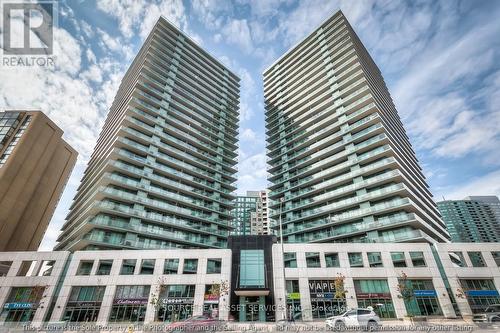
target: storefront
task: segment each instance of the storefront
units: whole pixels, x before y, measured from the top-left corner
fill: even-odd
[[[150,286],[138,285],[128,285],[126,286],[117,286],[109,321],[112,322],[143,322],[144,320],[150,292]]]
[[[339,315],[347,310],[345,296],[338,298],[336,294],[335,285],[335,280],[309,280],[309,288],[312,312],[313,319],[324,318],[335,315]]]
[[[217,319],[218,317],[219,309],[220,289],[220,285],[206,285],[205,288],[204,301],[203,308],[203,312],[206,316]]]
[[[286,280],[287,304],[287,312],[288,318],[295,320],[302,320],[302,314],[300,301],[299,282],[298,280]]]
[[[64,315],[62,319],[63,321],[72,322],[93,322],[97,321],[98,315],[100,310],[105,288],[104,286],[76,286],[71,289],[70,296],[65,309]]]
[[[438,299],[436,290],[434,288],[432,280],[408,280],[407,283],[411,291],[410,296],[404,299],[405,305],[408,315],[415,316],[442,316],[442,311]]]
[[[396,315],[387,280],[377,279],[379,280],[355,280],[354,283],[358,307],[363,308],[372,307],[379,316],[381,318],[396,318]]]
[[[479,313],[484,311],[489,305],[496,304],[500,304],[500,297],[499,293],[496,288],[493,280],[489,279],[475,280],[464,279],[459,281],[460,282],[466,298],[473,313]]]
[[[165,322],[174,322],[186,319],[192,317],[195,291],[195,285],[166,285],[161,288],[157,313],[157,320]]]
[[[43,296],[44,287],[13,287],[5,304],[4,305],[2,313],[0,316],[0,321],[11,322],[28,322],[32,320]]]

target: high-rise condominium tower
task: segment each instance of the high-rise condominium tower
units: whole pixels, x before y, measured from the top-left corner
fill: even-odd
[[[264,93],[265,97],[268,158],[271,187],[270,199],[274,201],[272,218],[278,222],[281,207],[284,239],[289,242],[402,242],[417,241],[444,242],[449,238],[420,167],[381,74],[343,14],[339,11],[297,45],[287,52],[264,72]]]
[[[30,251],[37,250],[43,237],[77,159],[77,152],[62,139],[63,131],[41,111],[15,111],[0,112],[0,251]]]
[[[268,190],[262,190],[260,191],[247,191],[246,196],[236,196],[234,204],[234,208],[232,212],[233,219],[232,220],[232,235],[268,235],[271,233],[270,227],[268,195]]]
[[[236,170],[239,96],[239,78],[165,19],[160,17],[123,79],[111,108],[72,205],[56,249],[78,250],[83,249],[137,248],[212,248],[225,247],[230,227],[230,219]]]
[[[447,200],[437,203],[439,209],[453,242],[500,242],[500,200],[495,196],[471,196],[461,200]]]

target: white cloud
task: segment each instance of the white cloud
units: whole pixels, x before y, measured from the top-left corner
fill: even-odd
[[[244,52],[249,53],[253,51],[253,44],[249,26],[246,19],[234,19],[228,21],[222,29],[223,34],[227,43],[236,45],[240,47]]]
[[[244,128],[246,129],[243,129],[240,135],[240,140],[245,141],[252,142],[256,140],[257,140],[257,134],[253,130],[249,128]]]
[[[98,0],[97,5],[98,9],[117,19],[119,23],[120,30],[125,37],[130,38],[138,31],[140,36],[144,39],[149,33],[156,22],[161,15],[165,16],[171,22],[178,27],[183,28],[187,25],[185,14],[185,10],[181,0],[154,1],[134,0]]]
[[[259,153],[245,158],[240,160],[239,166],[238,181],[237,185],[238,189],[238,193],[244,193],[249,190],[256,190],[265,189],[267,186],[266,182],[267,172],[266,158],[265,153]]]
[[[496,170],[486,174],[473,178],[469,181],[440,190],[439,201],[443,195],[447,200],[457,200],[462,199],[467,196],[482,195],[493,195],[500,196],[500,170]]]

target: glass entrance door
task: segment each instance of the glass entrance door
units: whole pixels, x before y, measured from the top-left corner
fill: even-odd
[[[259,319],[259,297],[246,297],[245,303],[246,317],[246,321],[258,321]]]

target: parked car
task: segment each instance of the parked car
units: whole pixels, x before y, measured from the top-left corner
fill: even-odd
[[[477,323],[485,323],[500,322],[500,304],[491,304],[493,305],[489,305],[483,313],[474,314],[473,317],[473,321]]]
[[[350,327],[357,328],[361,327],[369,331],[373,331],[377,330],[380,325],[380,319],[378,315],[372,309],[368,308],[358,308],[349,310],[342,314],[337,316],[328,317],[326,320],[326,324],[327,328],[339,331],[343,331]]]
[[[221,321],[210,317],[205,315],[195,316],[186,319],[182,321],[174,322],[167,326],[167,332],[214,332],[220,330],[223,326]]]

